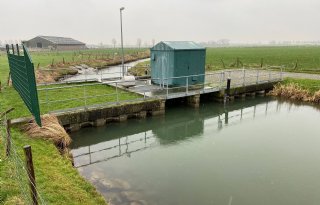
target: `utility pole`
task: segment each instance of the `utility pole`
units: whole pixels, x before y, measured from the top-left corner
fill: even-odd
[[[122,76],[123,78],[125,74],[124,63],[124,56],[123,41],[123,36],[122,21],[122,11],[126,8],[122,7],[120,9],[120,14],[121,30],[121,41],[122,57]]]

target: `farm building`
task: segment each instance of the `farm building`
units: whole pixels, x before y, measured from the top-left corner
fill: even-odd
[[[38,36],[23,43],[29,48],[45,49],[56,50],[76,50],[85,49],[87,48],[85,43],[79,41],[71,38],[62,37],[46,36]]]
[[[164,41],[155,45],[151,50],[151,71],[152,83],[156,84],[160,84],[163,82],[166,86],[167,82],[169,86],[179,86],[188,84],[189,85],[199,84],[204,83],[204,75],[200,74],[205,74],[205,68],[206,48],[203,47],[193,42],[187,41]],[[190,77],[176,78],[172,77],[180,77],[182,76],[190,76]],[[201,76],[191,76],[189,75],[199,75]]]

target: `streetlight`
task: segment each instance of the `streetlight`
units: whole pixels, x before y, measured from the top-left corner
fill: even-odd
[[[122,21],[122,11],[126,8],[122,7],[120,9],[120,14],[121,30],[121,40],[122,56],[122,76],[123,78],[125,74],[124,63],[124,56],[123,41],[123,36]]]

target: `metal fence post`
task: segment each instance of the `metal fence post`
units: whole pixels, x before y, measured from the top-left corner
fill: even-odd
[[[36,188],[35,176],[33,163],[32,154],[31,146],[30,145],[26,145],[25,147],[24,145],[24,151],[26,159],[26,164],[27,172],[29,180],[29,184],[30,188],[31,196],[33,204],[33,205],[37,205],[38,204],[38,200]]]
[[[260,83],[259,82],[259,75],[260,71],[258,69],[257,71],[256,80],[256,84]]]
[[[271,70],[269,70],[269,82],[271,82]]]
[[[86,89],[85,85],[83,86],[84,88],[84,98],[85,108],[87,106],[87,102]]]
[[[246,78],[245,80],[246,76],[246,71],[247,70],[243,69],[243,86],[245,86]]]
[[[188,83],[189,85],[188,81],[188,77],[186,77],[186,94],[188,94],[188,85],[189,87]]]
[[[116,98],[117,104],[119,101],[118,88],[118,83],[116,81]]]
[[[166,90],[166,95],[168,99],[169,90],[168,92],[168,77],[167,79],[167,83]]]
[[[224,73],[222,72],[221,71],[220,76],[219,89],[223,88],[222,87],[223,81],[223,77]]]
[[[280,72],[280,80],[283,80],[283,67],[281,65]]]
[[[47,110],[49,113],[49,107],[48,94],[48,88],[45,88],[46,104],[47,106]]]

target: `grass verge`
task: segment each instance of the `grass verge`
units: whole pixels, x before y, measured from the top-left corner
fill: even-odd
[[[276,85],[273,90],[269,93],[270,95],[292,100],[306,102],[310,102],[318,104],[320,103],[320,81],[318,80],[302,79],[295,79],[290,78],[286,79],[282,82]]]
[[[106,204],[104,199],[95,189],[91,184],[81,177],[77,170],[72,167],[70,160],[66,157],[61,155],[53,143],[39,139],[31,139],[22,133],[17,129],[12,129],[12,137],[14,144],[13,149],[17,152],[17,156],[6,158],[4,155],[4,146],[3,137],[0,138],[0,204],[30,204],[29,189],[26,180],[26,172],[23,170],[21,164],[16,166],[17,157],[24,163],[24,156],[22,147],[25,145],[32,145],[33,159],[35,170],[37,188],[43,200],[47,204],[71,204]],[[25,190],[26,194],[22,194],[21,190]],[[17,174],[21,176],[17,179]]]
[[[64,84],[56,85],[40,86],[39,89],[56,88],[52,90],[44,90],[38,91],[38,94],[41,114],[45,114],[51,111],[72,108],[100,104],[117,101],[116,89],[108,85],[88,83],[82,84]],[[0,112],[2,112],[10,107],[14,107],[15,109],[11,114],[10,112],[9,117],[13,119],[14,118],[25,117],[30,116],[30,114],[20,97],[13,87],[7,87],[0,92]],[[119,101],[130,100],[134,99],[142,97],[136,94],[124,91],[118,90],[118,97]],[[71,87],[73,86],[79,86],[77,87]]]

